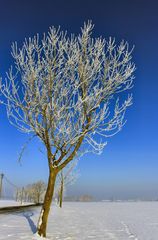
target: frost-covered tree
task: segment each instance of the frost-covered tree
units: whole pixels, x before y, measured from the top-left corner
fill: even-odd
[[[27,196],[27,200],[31,202],[33,202],[37,204],[41,203],[42,201],[43,203],[44,197],[45,196],[43,196],[46,190],[46,184],[42,181],[38,181],[32,184],[29,184],[29,185],[25,187],[25,189]]]
[[[43,202],[44,198],[43,200],[43,196],[46,190],[46,185],[43,181],[39,181],[33,184],[32,185],[33,192],[34,194],[33,193],[34,201],[37,205],[38,204],[42,202]]]
[[[42,181],[38,181],[32,184],[30,184],[20,189],[17,189],[16,194],[16,201],[20,201],[21,203],[24,202],[32,202],[38,204],[42,202],[43,202],[44,198],[44,194],[46,190],[46,184]]]
[[[77,159],[76,161],[72,161],[68,166],[64,168],[58,173],[57,178],[56,190],[57,194],[57,199],[59,207],[62,208],[63,198],[64,192],[66,191],[66,187],[69,185],[71,185],[75,182],[79,175],[79,173],[77,169],[76,170],[77,163]]]
[[[81,28],[81,34],[68,36],[67,33],[53,27],[49,31],[40,41],[38,35],[25,41],[22,47],[18,48],[16,42],[12,48],[12,53],[15,63],[15,67],[11,67],[4,82],[1,82],[1,91],[5,99],[8,117],[11,123],[23,132],[35,135],[42,141],[46,149],[48,162],[49,172],[48,184],[38,226],[38,235],[46,237],[46,231],[47,221],[53,196],[55,183],[57,174],[71,161],[78,155],[80,150],[88,149],[97,153],[101,153],[106,143],[106,138],[112,136],[121,130],[124,123],[124,116],[126,109],[132,104],[132,97],[122,98],[123,103],[119,103],[118,96],[123,92],[132,88],[133,74],[135,67],[131,60],[132,49],[130,50],[127,42],[123,41],[117,45],[113,39],[106,40],[102,37],[94,38],[92,36],[93,25],[90,21]]]

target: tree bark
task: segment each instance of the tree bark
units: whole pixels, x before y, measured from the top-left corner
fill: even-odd
[[[50,169],[49,177],[48,181],[48,185],[45,196],[43,205],[41,211],[41,212],[38,223],[37,230],[38,234],[42,237],[46,237],[46,233],[48,217],[50,209],[51,204],[52,202],[54,190],[55,184],[57,173],[58,172],[54,169]]]

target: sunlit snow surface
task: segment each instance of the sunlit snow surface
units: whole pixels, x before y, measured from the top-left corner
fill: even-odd
[[[9,200],[0,200],[0,208],[5,207],[16,206],[20,206],[21,204],[20,202]],[[27,205],[30,203],[22,203],[22,206],[23,205]]]
[[[158,202],[123,202],[113,203],[104,202],[102,203],[64,203],[63,210],[54,205],[51,210],[49,221],[47,238],[51,240],[87,240],[91,239],[100,240],[158,240]],[[21,213],[16,213],[0,214],[0,240],[18,240],[22,239],[26,240],[37,239],[41,239],[32,233],[36,231],[35,226],[38,219],[40,208],[37,209],[26,210]]]

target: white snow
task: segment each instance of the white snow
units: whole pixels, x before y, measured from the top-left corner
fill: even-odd
[[[0,207],[14,206],[19,206],[20,203],[12,200],[0,200]]]
[[[158,240],[158,202],[120,202],[84,203],[75,203],[64,203],[63,209],[59,209],[57,206],[53,205],[51,211],[49,219],[47,239],[52,240],[87,240],[91,239],[96,240]],[[22,239],[27,240],[43,240],[38,235],[34,234],[36,230],[35,228],[40,212],[40,208],[34,208],[31,210],[25,210],[21,213],[0,214],[0,240],[18,240]]]
[[[10,200],[0,200],[0,208],[14,206],[20,206],[21,204],[21,203],[16,201]],[[23,201],[22,205],[28,205],[32,203],[24,202]]]

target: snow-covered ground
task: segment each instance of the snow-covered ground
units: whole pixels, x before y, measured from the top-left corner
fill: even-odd
[[[102,203],[64,203],[63,209],[60,209],[54,205],[51,210],[49,221],[47,238],[51,240],[87,240],[91,239],[98,240],[158,240],[158,202],[123,202],[113,203],[104,202]],[[40,208],[29,210],[26,210],[21,213],[0,214],[0,240],[18,240],[22,239],[26,240],[39,239],[33,234],[36,230],[35,226],[37,222],[40,209]]]
[[[21,204],[21,203],[16,201],[10,200],[0,200],[0,208],[5,207],[16,206],[20,206]],[[22,203],[22,205],[28,205],[31,203],[25,202],[27,203]]]

